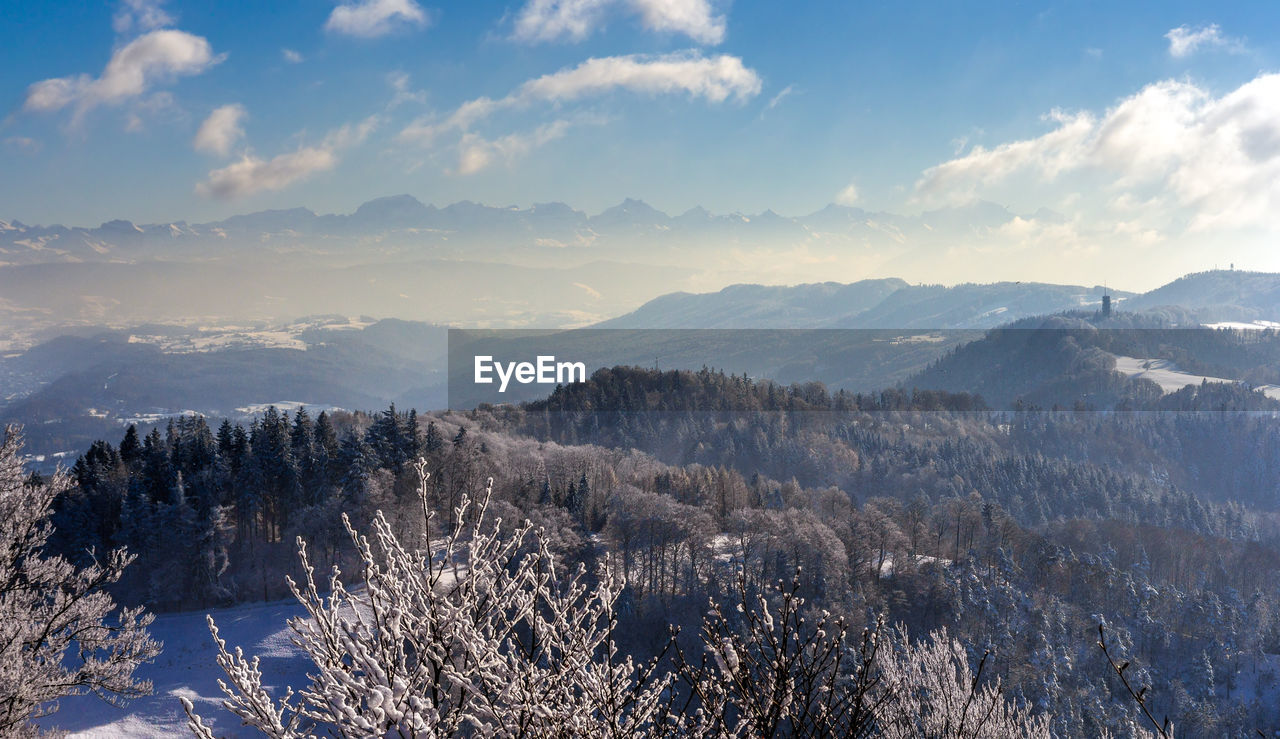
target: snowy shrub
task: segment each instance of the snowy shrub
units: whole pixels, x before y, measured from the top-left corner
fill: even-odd
[[[59,556],[47,556],[44,551],[52,530],[49,520],[54,500],[71,485],[61,471],[45,481],[27,478],[20,455],[21,439],[16,429],[10,426],[0,447],[0,735],[9,736],[30,730],[29,721],[56,712],[58,698],[91,692],[112,703],[151,693],[150,683],[132,679],[135,667],[156,657],[161,647],[145,631],[153,618],[139,609],[126,609],[116,614],[116,604],[105,588],[116,581],[133,558],[122,550],[112,551],[104,561],[79,568]]]
[[[477,502],[464,497],[454,511],[452,528],[433,541],[424,461],[418,467],[428,550],[406,550],[380,512],[374,516],[372,540],[358,534],[343,517],[362,563],[363,588],[348,591],[335,571],[328,580],[329,595],[322,595],[302,541],[298,544],[306,581],[288,584],[309,614],[291,621],[296,641],[316,667],[310,686],[274,699],[263,686],[257,658],[246,658],[239,648],[230,653],[209,619],[228,681],[221,683],[227,708],[245,723],[274,738],[329,734],[346,737],[436,735],[473,732],[489,736],[646,736],[678,729],[668,710],[670,677],[656,671],[656,661],[642,667],[619,655],[611,637],[621,583],[604,571],[593,584],[582,567],[571,573],[558,573],[554,556],[528,523],[500,534],[501,520],[487,521],[488,491]],[[184,698],[191,728],[198,737],[212,738],[212,733]]]
[[[694,721],[704,736],[861,736],[872,730],[875,714],[883,698],[874,695],[878,680],[875,663],[882,630],[865,630],[857,652],[848,647],[846,623],[821,611],[811,625],[805,620],[803,599],[797,596],[802,576],[797,572],[789,587],[777,583],[772,601],[765,593],[751,593],[746,576],[738,576],[734,608],[727,612],[713,600],[700,632],[704,655],[695,663],[678,647],[675,652],[676,670],[699,705]]]
[[[980,685],[981,663],[977,674],[972,671],[962,645],[942,629],[913,644],[903,629],[889,629],[881,620],[863,631],[858,643],[850,643],[846,623],[824,611],[810,612],[798,595],[802,578],[798,572],[788,587],[778,581],[771,595],[750,593],[744,577],[739,576],[735,608],[727,612],[713,601],[700,633],[705,655],[695,664],[678,648],[676,652],[677,671],[701,706],[691,725],[707,736],[860,737],[970,739],[1049,738],[1049,717],[1035,717],[1005,700],[998,682]]]
[[[964,739],[1004,739],[1019,737],[1048,739],[1051,735],[1048,716],[1032,717],[1028,711],[1004,700],[998,680],[982,685],[979,680],[988,655],[980,660],[977,671],[971,670],[964,647],[943,628],[913,642],[901,629],[896,635],[894,648],[882,651],[876,660],[880,670],[879,690],[884,699],[876,721],[877,735],[897,739],[928,737]]]

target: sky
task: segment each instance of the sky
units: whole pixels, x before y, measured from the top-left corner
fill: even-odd
[[[308,207],[318,212],[350,212],[367,199],[404,192],[439,205],[466,199],[497,206],[562,201],[591,214],[634,196],[674,215],[698,205],[715,212],[806,214],[831,202],[907,214],[990,199],[1020,214],[1000,236],[1011,244],[1065,252],[1113,248],[1148,254],[1194,248],[1250,266],[1280,269],[1270,251],[1280,220],[1280,10],[1276,3],[1098,2],[786,2],[702,0],[528,0],[433,3],[426,0],[20,3],[7,0],[0,21],[0,219],[90,226],[109,219],[201,222],[265,208]]]

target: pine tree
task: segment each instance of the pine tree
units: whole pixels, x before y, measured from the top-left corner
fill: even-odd
[[[423,449],[424,453],[430,455],[439,451],[443,448],[444,442],[443,438],[436,423],[433,419],[428,424],[423,443]]]
[[[587,525],[587,513],[590,502],[590,488],[585,471],[578,481],[576,489],[571,484],[569,497],[566,501],[566,507],[575,520],[584,525]]]
[[[409,446],[404,429],[404,421],[397,412],[393,402],[388,409],[379,414],[366,432],[365,441],[377,456],[381,467],[391,469],[396,476],[403,472],[410,458],[407,454]]]
[[[142,446],[138,437],[138,433],[136,425],[130,424],[120,445],[119,451],[122,459],[125,464],[131,471],[136,470],[142,459]]]
[[[338,461],[339,468],[344,470],[341,485],[344,498],[350,505],[361,506],[366,502],[369,491],[370,479],[376,468],[373,451],[360,435],[350,431],[342,438]]]
[[[343,472],[338,464],[339,454],[339,443],[337,435],[327,412],[322,411],[315,422],[313,448],[315,455],[315,470],[327,487],[333,488],[339,486]]]
[[[419,425],[417,410],[411,408],[406,418],[401,436],[403,446],[400,452],[401,456],[407,461],[416,461],[423,455],[423,440]]]

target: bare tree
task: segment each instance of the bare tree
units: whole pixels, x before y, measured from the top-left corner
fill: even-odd
[[[158,656],[162,645],[151,639],[146,630],[153,617],[140,608],[119,610],[106,588],[117,581],[133,557],[120,548],[110,553],[105,560],[80,568],[59,556],[47,556],[43,550],[52,532],[50,521],[52,502],[72,484],[60,471],[44,482],[27,478],[20,455],[21,437],[16,427],[7,427],[0,449],[0,735],[8,736],[26,730],[31,720],[55,713],[58,698],[91,692],[114,705],[151,691],[150,682],[134,680],[135,667]]]

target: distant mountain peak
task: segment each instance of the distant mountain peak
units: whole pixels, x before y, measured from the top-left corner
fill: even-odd
[[[349,218],[356,220],[372,220],[384,222],[390,221],[397,225],[404,225],[427,217],[437,209],[433,206],[425,205],[415,197],[407,194],[402,194],[377,198],[363,203]]]
[[[130,221],[121,219],[115,219],[102,223],[98,228],[100,230],[119,233],[124,232],[132,232],[141,233],[143,230]]]
[[[631,214],[641,213],[665,216],[668,214],[663,213],[642,200],[628,197],[617,205],[603,211],[601,215],[616,212]]]
[[[557,216],[566,216],[577,215],[580,213],[565,203],[557,201],[534,203],[530,208],[530,212],[542,216],[550,215]]]
[[[400,194],[396,195],[384,196],[367,201],[357,208],[357,213],[364,209],[372,207],[394,206],[409,207],[427,207],[414,196],[407,194]]]

